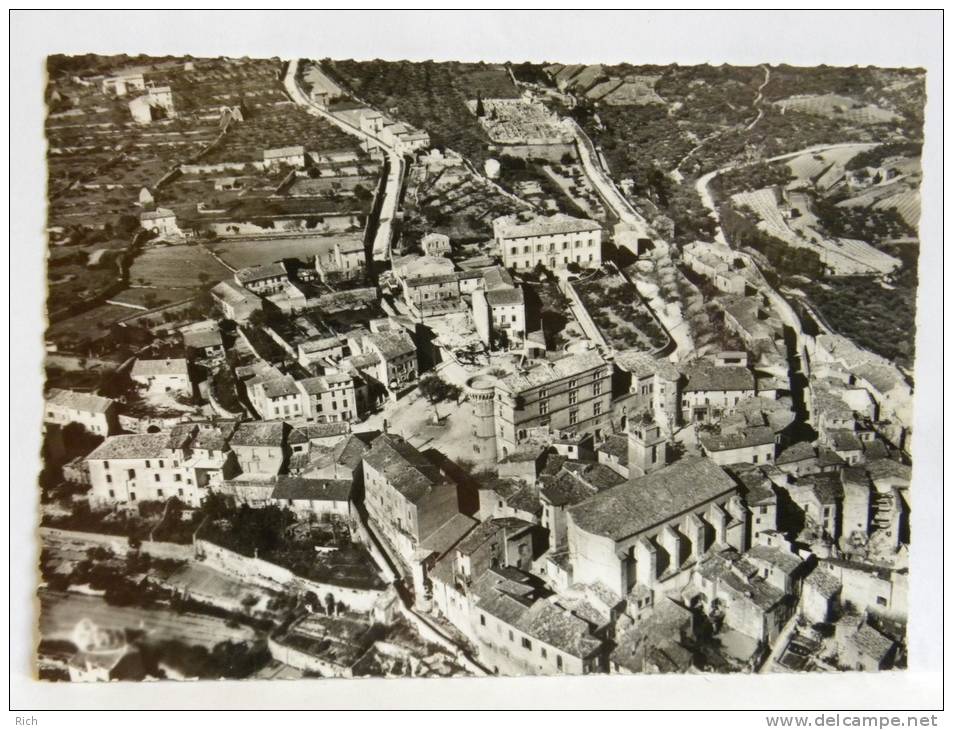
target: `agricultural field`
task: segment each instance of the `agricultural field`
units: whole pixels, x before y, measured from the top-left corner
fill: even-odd
[[[133,283],[164,288],[200,288],[230,277],[232,273],[201,246],[190,245],[160,246],[147,248],[137,256],[130,269],[129,280]]]
[[[308,113],[288,99],[259,106],[251,106],[244,121],[233,123],[222,141],[202,157],[202,162],[210,164],[230,162],[244,163],[261,161],[264,149],[303,145],[307,152],[355,151],[359,149],[359,144],[355,137],[346,133],[330,123]]]
[[[128,305],[132,307],[143,307],[149,309],[182,301],[192,297],[196,294],[195,289],[181,288],[137,287],[130,287],[111,297],[109,301],[113,303]]]
[[[125,307],[113,305],[101,305],[67,319],[60,320],[49,327],[46,334],[46,339],[55,342],[59,348],[69,350],[72,345],[106,336],[114,324],[134,314],[131,310]]]
[[[351,240],[360,234],[323,235],[305,236],[293,238],[283,238],[236,241],[222,241],[206,244],[207,248],[213,251],[232,267],[239,268],[275,262],[284,259],[297,259],[303,262],[315,257],[326,257],[333,249],[335,242],[341,240]]]
[[[916,327],[917,254],[916,247],[897,247],[896,255],[904,260],[903,268],[887,283],[866,277],[830,278],[799,285],[826,321],[837,333],[848,337],[858,345],[882,356],[909,370],[913,367]]]
[[[892,111],[881,108],[873,104],[866,104],[855,99],[835,94],[826,94],[822,95],[810,95],[791,97],[775,101],[774,104],[784,113],[789,110],[797,110],[810,114],[838,119],[843,119],[851,123],[863,125],[894,123],[899,120],[901,116]]]
[[[618,275],[607,275],[600,272],[571,284],[586,310],[610,346],[617,350],[638,349],[649,352],[660,350],[669,343],[670,338],[639,294],[635,286]]]
[[[808,210],[806,215],[797,208],[780,200],[780,194],[776,188],[766,188],[749,192],[737,193],[730,198],[736,209],[751,211],[758,220],[758,227],[771,236],[792,246],[808,248],[816,252],[826,267],[836,275],[859,275],[875,273],[883,274],[895,270],[900,264],[899,260],[873,247],[865,241],[829,234],[819,227],[812,227],[811,222],[817,220]]]
[[[507,196],[485,178],[476,175],[464,165],[434,170],[422,165],[410,168],[405,203],[404,233],[409,239],[418,240],[426,233],[434,231],[448,235],[455,241],[468,242],[492,238],[492,222],[494,218],[530,208],[529,204]]]
[[[518,98],[519,92],[504,66],[484,63],[434,62],[417,63],[374,60],[370,61],[323,61],[324,68],[357,98],[378,109],[392,111],[396,118],[428,132],[434,147],[447,147],[463,155],[480,168],[488,155],[489,138],[478,120],[467,108],[467,102],[481,96],[485,98]]]

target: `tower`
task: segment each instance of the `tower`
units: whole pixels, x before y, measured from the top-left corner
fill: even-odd
[[[646,413],[641,419],[635,417],[627,429],[628,447],[628,465],[630,478],[641,476],[656,471],[666,465],[666,443],[660,429]]]
[[[473,414],[471,431],[473,438],[473,446],[475,453],[480,455],[478,460],[494,463],[497,459],[497,445],[495,423],[495,389],[496,379],[488,375],[478,375],[468,380],[465,386],[465,392],[468,400],[472,405]]]

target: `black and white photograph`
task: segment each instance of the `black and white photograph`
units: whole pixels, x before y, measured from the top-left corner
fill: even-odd
[[[936,451],[939,419],[917,376],[926,338],[938,370],[942,308],[917,297],[924,276],[938,280],[942,245],[938,206],[922,210],[926,159],[940,152],[939,128],[924,132],[931,72],[916,64],[757,61],[640,54],[639,48],[575,54],[571,43],[532,57],[514,42],[483,57],[342,52],[342,44],[217,54],[197,42],[186,52],[159,52],[132,37],[118,46],[46,51],[32,93],[42,106],[42,230],[30,231],[45,283],[36,295],[36,410],[21,424],[39,448],[31,484],[16,485],[35,508],[33,681],[53,685],[150,682],[154,692],[188,679],[322,684],[335,680],[488,679],[596,675],[637,686],[653,675],[719,676],[805,675],[831,688],[857,672],[905,676],[915,658],[909,627],[942,590],[914,582],[927,557],[916,529],[925,520],[940,540],[942,475],[921,470],[925,436]]]

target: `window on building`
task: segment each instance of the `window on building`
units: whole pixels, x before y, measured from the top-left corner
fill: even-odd
[[[597,401],[593,405],[593,412],[594,416],[599,416],[602,412],[602,403]]]
[[[547,651],[545,647],[541,647],[540,650],[542,659],[543,658],[547,658]]]
[[[179,497],[180,495],[180,497],[184,495],[184,491],[181,487],[177,491]]]
[[[601,382],[597,382],[593,384],[593,394],[596,396],[600,395],[602,391],[602,384]]]
[[[539,403],[539,411],[541,415],[547,414],[549,411],[549,404],[548,400],[541,400]]]
[[[531,641],[527,638],[523,637],[521,641],[522,647],[531,650],[532,646]]]
[[[563,667],[563,661],[561,656],[557,654],[556,661],[557,669],[562,669]]]
[[[108,483],[112,483],[112,476],[108,474],[106,476],[106,482]]]
[[[548,393],[547,389],[542,387],[539,391],[539,398],[543,398],[547,397]]]
[[[768,506],[759,506],[759,510],[760,514],[767,514],[768,510]]]
[[[136,496],[135,492],[130,492],[130,500],[132,501],[136,501]]]
[[[569,413],[569,425],[575,425],[578,421],[578,409],[572,409]]]
[[[569,404],[574,406],[577,402],[578,398],[578,391],[569,391]]]
[[[127,475],[129,479],[134,479],[136,475],[135,469],[128,469],[127,471]]]
[[[886,598],[882,596],[878,596],[876,599],[877,604],[881,606],[887,606],[888,603]]]
[[[569,381],[569,388],[576,388],[579,382],[575,379]]]
[[[159,482],[160,480],[160,475],[158,474],[154,474],[154,480],[155,482]]]
[[[757,464],[758,462],[758,456],[753,454],[752,461],[753,464]]]
[[[181,474],[177,473],[174,476],[174,481],[177,482],[181,482],[182,478]]]
[[[160,497],[160,498],[164,496],[164,493],[162,489],[157,489],[157,496]]]
[[[148,468],[146,469],[151,468],[151,464],[150,460],[146,460],[145,463],[145,467]]]
[[[110,465],[109,461],[108,460],[103,462],[103,466],[105,470],[108,470]]]
[[[486,619],[484,614],[480,614],[480,625],[482,626],[486,626]]]
[[[108,493],[110,498],[114,498],[115,497],[115,493],[114,490],[110,489]]]
[[[509,632],[509,639],[511,642],[515,641],[514,633],[511,629]]]

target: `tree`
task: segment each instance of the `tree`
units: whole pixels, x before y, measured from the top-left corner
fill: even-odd
[[[447,400],[451,400],[456,401],[459,397],[461,391],[460,387],[445,381],[436,374],[430,373],[421,378],[418,386],[420,391],[429,402],[433,408],[435,421],[439,421],[439,415],[437,409],[437,404],[442,401]]]
[[[477,117],[481,117],[485,116],[485,110],[483,102],[481,93],[479,91],[477,95],[477,100],[475,112]]]

